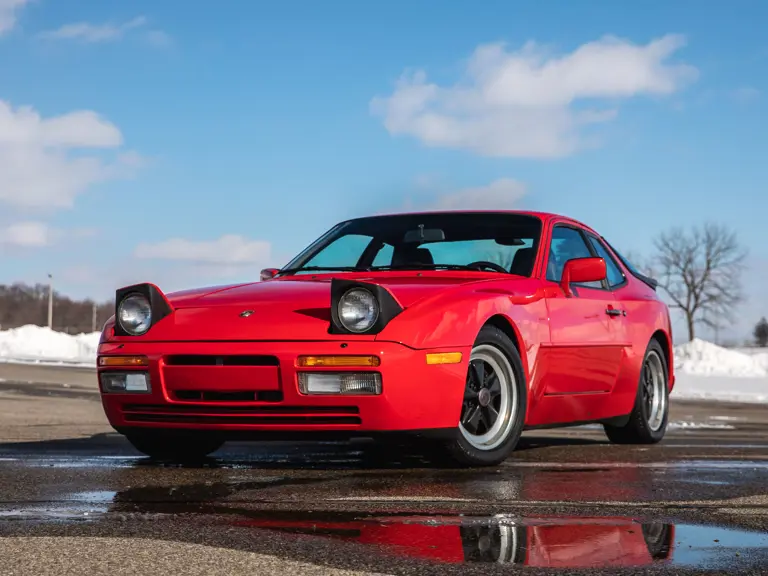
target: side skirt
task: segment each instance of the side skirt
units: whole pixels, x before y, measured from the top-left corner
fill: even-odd
[[[524,427],[524,431],[554,429],[575,427],[593,424],[604,424],[614,426],[624,426],[629,422],[630,416],[629,414],[605,419],[579,421],[575,422],[556,423],[528,426]]]

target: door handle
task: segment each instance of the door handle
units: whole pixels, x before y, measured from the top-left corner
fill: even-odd
[[[617,316],[626,315],[626,312],[623,311],[618,309],[610,308],[608,308],[604,311],[610,316]]]

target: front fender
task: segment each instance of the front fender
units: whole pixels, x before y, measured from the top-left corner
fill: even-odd
[[[436,295],[406,309],[395,318],[377,335],[376,340],[395,341],[416,349],[471,346],[483,325],[493,316],[501,316],[514,327],[522,351],[549,339],[546,308],[543,290],[538,286],[527,286],[514,290],[492,287],[486,288],[472,287],[465,290],[452,291]]]

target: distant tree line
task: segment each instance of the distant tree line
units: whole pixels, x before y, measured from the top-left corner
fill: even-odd
[[[29,324],[44,326],[48,326],[48,286],[44,284],[28,285],[21,282],[9,285],[0,285],[0,329],[5,330]],[[105,322],[114,312],[114,304],[110,302],[99,303],[89,299],[75,300],[54,291],[53,306],[53,330],[74,334],[92,331],[95,323],[95,331],[101,330]]]

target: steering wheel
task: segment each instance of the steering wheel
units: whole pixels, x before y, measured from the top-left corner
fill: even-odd
[[[502,266],[493,262],[487,261],[476,261],[466,265],[469,267],[475,267],[479,269],[486,268],[490,268],[495,271],[502,273],[508,273],[508,271]]]

